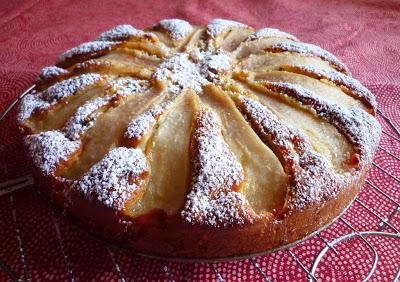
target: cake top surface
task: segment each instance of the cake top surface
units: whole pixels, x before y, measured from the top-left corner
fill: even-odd
[[[336,196],[340,189],[357,178],[370,161],[379,140],[380,127],[375,118],[376,102],[371,92],[352,76],[349,70],[337,57],[317,46],[301,42],[294,36],[274,28],[253,29],[247,25],[231,20],[215,19],[203,27],[194,27],[189,22],[178,19],[166,19],[148,30],[139,30],[128,24],[120,25],[102,33],[93,41],[84,43],[65,52],[60,56],[57,66],[44,67],[37,81],[37,89],[23,98],[18,117],[28,150],[37,168],[45,175],[66,183],[73,183],[69,189],[78,193],[88,201],[93,201],[110,209],[133,217],[130,211],[148,205],[155,209],[163,209],[167,204],[154,196],[171,193],[169,186],[182,190],[176,204],[182,206],[177,214],[186,224],[219,227],[248,224],[264,216],[289,209],[302,209]],[[273,183],[284,183],[282,188],[289,192],[282,198],[271,202],[260,210],[256,194],[267,189],[273,195],[274,187],[262,187],[263,178],[270,178]],[[272,170],[264,174],[254,168],[262,165],[263,158],[257,158],[257,146],[272,156],[264,165],[276,163],[275,171],[284,171],[281,175]],[[153,171],[156,162],[168,164],[163,171]],[[178,171],[174,156],[180,156],[179,162],[185,160]]]

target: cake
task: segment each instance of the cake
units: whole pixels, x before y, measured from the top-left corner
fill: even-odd
[[[167,19],[146,30],[139,30],[130,25],[120,25],[102,33],[93,41],[84,43],[63,53],[54,66],[44,68],[36,81],[35,89],[22,99],[17,118],[28,157],[32,162],[38,189],[86,230],[106,240],[140,253],[154,256],[187,259],[213,259],[243,256],[274,250],[305,238],[333,221],[349,206],[362,186],[380,139],[381,129],[375,115],[377,107],[373,94],[352,76],[348,67],[332,54],[315,45],[301,42],[294,35],[272,28],[255,29],[237,21],[216,19],[203,26],[195,26],[184,20]]]

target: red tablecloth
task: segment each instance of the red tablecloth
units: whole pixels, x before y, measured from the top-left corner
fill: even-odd
[[[138,28],[149,26],[164,18],[181,18],[196,24],[203,24],[214,18],[226,18],[238,20],[258,28],[266,26],[275,27],[294,34],[302,40],[320,45],[333,53],[349,66],[355,77],[366,85],[376,94],[380,109],[390,117],[396,125],[400,125],[400,2],[396,1],[294,1],[285,0],[265,1],[148,1],[48,1],[29,0],[25,1],[0,1],[0,112],[31,84],[42,67],[53,64],[59,53],[79,43],[95,38],[98,33],[118,24],[128,23]],[[73,278],[77,280],[164,280],[260,280],[264,278],[281,281],[306,280],[307,275],[298,262],[309,270],[317,254],[325,245],[321,238],[314,237],[290,249],[291,253],[285,250],[247,260],[211,264],[203,263],[175,263],[142,258],[117,249],[109,248],[63,220],[34,192],[34,187],[30,187],[0,197],[0,258],[20,277],[28,277],[33,280],[65,280]],[[367,275],[373,261],[373,254],[359,237],[337,245],[338,255],[330,250],[319,266],[316,276],[321,279],[358,280]],[[30,173],[29,168],[21,155],[20,144],[15,134],[12,111],[0,128],[1,142],[0,153],[0,182]],[[400,239],[385,239],[381,237],[367,237],[379,254],[378,266],[373,276],[375,280],[387,281],[393,278],[400,269]],[[389,200],[370,186],[365,186],[358,199],[383,218],[388,217],[396,207],[396,203]],[[354,203],[343,218],[358,230],[378,230],[380,220],[358,203]],[[375,167],[370,173],[369,179],[396,201],[400,202],[399,183]],[[377,154],[375,162],[396,176],[400,178],[400,162],[381,150]],[[352,231],[342,220],[320,234],[327,241]],[[400,157],[400,143],[384,134],[381,146]],[[390,224],[400,230],[400,217],[399,212],[390,217]],[[384,123],[384,130],[393,135],[397,134]],[[6,274],[0,270],[0,281],[7,280]],[[389,226],[383,231],[394,232]]]

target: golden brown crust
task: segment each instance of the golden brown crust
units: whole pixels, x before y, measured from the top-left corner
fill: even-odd
[[[219,228],[217,233],[214,228],[194,227],[183,222],[180,217],[169,218],[161,211],[156,211],[133,221],[121,221],[121,217],[97,206],[89,205],[87,201],[72,196],[73,207],[66,208],[73,222],[81,226],[90,232],[101,237],[114,244],[144,254],[169,258],[190,259],[207,259],[232,258],[260,253],[282,247],[289,244],[302,239],[324,226],[331,223],[333,219],[339,216],[351,203],[356,196],[365,179],[366,171],[358,180],[341,190],[337,196],[321,204],[316,204],[300,211],[293,211],[280,219],[272,217],[264,217],[251,224],[241,227]],[[40,174],[37,178],[40,187],[54,202],[56,206],[66,207],[65,196],[57,192],[63,189],[63,184],[47,181]],[[101,222],[97,221],[100,216]]]

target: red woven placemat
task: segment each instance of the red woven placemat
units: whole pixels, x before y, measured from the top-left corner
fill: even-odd
[[[355,77],[371,89],[377,97],[379,107],[393,122],[396,126],[400,128],[400,3],[395,1],[358,1],[354,3],[347,1],[272,1],[175,1],[120,1],[113,3],[109,1],[28,1],[0,2],[0,113],[32,83],[42,67],[53,64],[58,54],[79,43],[95,38],[98,33],[118,24],[127,23],[139,28],[147,27],[164,18],[181,18],[196,24],[203,24],[214,18],[228,18],[244,22],[257,28],[266,26],[278,28],[296,35],[303,41],[317,44],[333,53],[349,66]],[[398,204],[400,200],[400,183],[385,173],[383,169],[400,179],[400,162],[383,150],[389,151],[395,156],[400,156],[400,142],[384,133],[375,162],[379,167],[374,167],[369,174],[369,181],[388,195],[391,200],[370,185],[365,185],[356,202],[342,218],[320,234],[292,248],[246,260],[216,263],[185,263],[167,262],[145,258],[106,246],[62,219],[34,190],[34,185],[0,197],[0,258],[19,278],[35,280],[119,280],[191,281],[195,280],[258,281],[266,280],[279,281],[307,280],[307,274],[320,250],[326,246],[323,240],[330,241],[343,235],[353,233],[352,227],[359,231],[379,230],[393,233],[400,229],[400,213]],[[321,261],[315,275],[318,279],[344,281],[359,280],[366,276],[374,263],[374,252],[361,237],[356,236],[335,246],[336,253],[330,249]],[[17,138],[14,120],[15,109],[6,118],[0,126],[0,182],[27,175],[31,172],[21,152],[21,145]],[[392,280],[400,272],[400,239],[379,236],[364,236],[380,257],[372,279],[384,281]],[[380,117],[385,131],[396,138],[396,132]],[[389,224],[380,224],[381,220],[364,207],[370,208],[383,219],[389,218]],[[0,281],[8,280],[6,273],[0,270]]]

